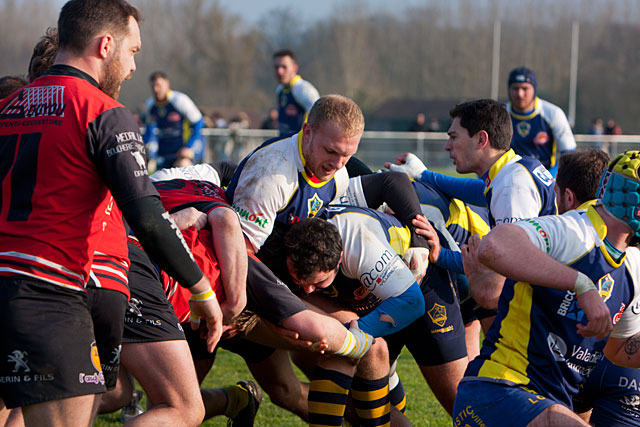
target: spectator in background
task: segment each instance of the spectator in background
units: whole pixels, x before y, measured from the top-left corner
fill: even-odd
[[[233,130],[242,129],[248,129],[250,125],[249,120],[248,114],[240,110],[230,121],[228,127]]]
[[[12,76],[8,75],[0,78],[0,99],[6,98],[10,95],[23,87],[29,83],[24,77],[20,76]]]
[[[429,131],[429,127],[426,122],[426,118],[424,113],[418,113],[416,116],[415,120],[409,129],[409,131],[414,132],[425,132]]]
[[[429,126],[428,127],[428,131],[433,132],[440,132],[441,130],[439,122],[437,118],[433,117],[430,120]]]
[[[261,126],[261,129],[278,129],[278,111],[275,109],[271,109],[268,115],[263,122]]]
[[[565,152],[576,150],[576,143],[568,121],[563,111],[558,107],[536,96],[537,82],[535,72],[525,67],[517,67],[510,72],[508,82],[509,103],[507,103],[513,126],[513,137],[510,145],[518,155],[536,158],[555,176],[557,169],[557,158]]]
[[[598,118],[594,118],[591,125],[588,130],[588,134],[593,135],[603,135],[604,133],[604,127],[602,119]]]
[[[599,118],[594,118],[591,125],[588,130],[588,134],[593,135],[605,135],[605,129],[603,124],[603,120]],[[595,148],[608,152],[609,142],[599,138],[593,144]]]
[[[202,162],[204,151],[204,143],[201,137],[200,132],[204,125],[202,114],[194,103],[186,94],[170,89],[170,82],[165,73],[159,71],[151,74],[150,79],[153,96],[146,101],[147,111],[144,139],[147,146],[147,152],[150,161],[155,160],[157,168],[171,167],[177,160],[182,159],[180,164],[189,163],[196,164]]]
[[[604,129],[604,133],[607,135],[622,135],[621,127],[617,125],[614,119],[609,119],[607,122],[606,128]]]
[[[214,112],[211,117],[213,124],[215,128],[223,129],[228,127],[228,124],[220,112]]]
[[[275,52],[273,56],[275,72],[279,85],[276,90],[278,113],[278,128],[281,135],[299,132],[302,127],[312,106],[319,97],[317,89],[310,83],[302,79],[298,72],[298,66],[296,62],[294,52],[285,49]]]

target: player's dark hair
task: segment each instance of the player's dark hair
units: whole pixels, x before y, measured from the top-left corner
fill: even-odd
[[[558,169],[556,182],[562,193],[568,188],[572,190],[575,195],[578,202],[580,204],[595,198],[601,177],[611,159],[607,153],[599,149],[592,148],[582,151],[576,151],[563,154],[558,161]]]
[[[41,37],[37,44],[34,47],[28,70],[28,78],[30,83],[39,77],[51,67],[55,61],[58,50],[58,32],[56,28],[49,27],[46,31],[45,35]]]
[[[315,273],[334,270],[338,266],[342,250],[342,239],[336,227],[332,224],[322,219],[316,218],[309,218],[292,225],[285,235],[284,240],[284,246],[285,256],[289,258],[295,274],[299,280],[304,280]]]
[[[157,79],[161,78],[167,80],[168,80],[167,74],[161,71],[155,71],[150,75],[149,80],[152,83],[156,81]]]
[[[295,62],[296,62],[296,58],[294,53],[292,50],[288,49],[280,49],[273,54],[273,59],[275,59],[281,57],[289,56]]]
[[[133,6],[124,0],[69,0],[62,8],[58,20],[59,43],[60,49],[69,50],[76,54],[81,54],[94,38],[104,30],[109,30],[117,40],[128,34],[129,18],[132,17],[139,23],[142,19],[141,13]]]
[[[505,105],[490,99],[481,99],[456,105],[449,113],[452,120],[459,116],[461,126],[466,129],[471,137],[475,135],[482,130],[486,131],[489,137],[490,146],[495,149],[505,151],[509,149],[513,133],[513,129],[511,119]]]
[[[28,84],[28,81],[24,77],[15,75],[9,75],[0,78],[0,100],[8,96],[17,91]]]

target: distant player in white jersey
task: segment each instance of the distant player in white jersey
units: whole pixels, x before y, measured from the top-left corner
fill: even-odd
[[[275,74],[279,84],[276,91],[278,114],[278,129],[281,135],[293,133],[300,131],[314,103],[320,96],[316,88],[309,82],[302,79],[298,72],[298,65],[294,53],[290,50],[283,49],[276,52],[273,55]]]
[[[157,169],[171,167],[178,159],[185,159],[194,164],[202,162],[204,151],[204,142],[200,133],[204,126],[203,116],[193,101],[185,94],[171,89],[169,80],[166,74],[162,72],[153,72],[150,77],[150,81],[153,94],[146,102],[146,128],[144,136],[149,159],[157,162]]]
[[[535,72],[525,67],[517,67],[510,72],[508,82],[508,92],[510,101],[507,105],[513,125],[513,137],[510,145],[518,155],[536,158],[555,176],[557,169],[557,160],[562,154],[576,149],[576,143],[569,123],[563,111],[557,106],[536,96],[537,82]]]

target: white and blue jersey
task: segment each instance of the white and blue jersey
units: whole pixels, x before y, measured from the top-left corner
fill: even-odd
[[[371,209],[351,206],[335,205],[326,208],[319,216],[336,226],[342,238],[343,250],[340,272],[345,278],[353,280],[338,279],[330,286],[322,290],[323,294],[336,299],[361,315],[359,322],[360,329],[375,336],[383,336],[400,331],[425,313],[425,303],[420,288],[411,272],[401,258],[410,245],[410,231],[396,217]],[[379,320],[382,313],[392,317],[395,323]]]
[[[202,114],[194,103],[186,94],[177,91],[169,90],[165,101],[157,101],[153,98],[149,98],[146,102],[146,127],[144,139],[148,146],[147,152],[150,159],[156,159],[158,163],[158,169],[172,166],[176,159],[176,153],[184,147],[194,150],[194,163],[201,163],[204,150],[204,144],[201,137],[200,132],[204,125]]]
[[[319,97],[319,93],[313,85],[307,81],[302,79],[300,75],[296,75],[288,85],[279,85],[276,90],[276,95],[278,103],[278,129],[281,135],[289,134],[300,131],[312,106]]]
[[[532,157],[538,160],[549,170],[556,169],[558,156],[564,152],[576,150],[576,142],[564,112],[558,107],[546,101],[536,97],[534,103],[534,110],[527,114],[521,114],[512,110],[510,102],[506,105],[511,116],[513,127],[513,135],[511,146],[518,155]]]
[[[238,167],[226,191],[228,198],[239,215],[243,231],[256,251],[261,247],[277,225],[286,227],[305,218],[316,216],[331,202],[336,203],[340,202],[352,205],[367,206],[359,177],[349,179],[347,171],[344,167],[337,171],[333,178],[327,181],[321,181],[305,172],[306,161],[302,153],[302,132],[288,137],[272,139],[264,143],[245,158]]]
[[[493,164],[483,177],[485,185],[484,191],[489,211],[489,223],[492,228],[496,225],[503,223],[512,223],[523,219],[557,214],[556,198],[554,188],[554,179],[544,166],[534,159],[517,155],[510,149]]]
[[[603,341],[597,342],[596,338],[585,338],[576,333],[576,324],[586,322],[585,315],[578,303],[575,293],[507,279],[500,297],[497,315],[484,341],[480,355],[468,365],[464,381],[483,381],[521,386],[532,389],[539,394],[571,408],[572,400],[580,385],[603,357],[602,351]],[[630,327],[618,321],[638,296],[640,281],[640,251],[632,247],[616,261],[605,247],[606,225],[595,209],[590,207],[585,211],[571,211],[559,216],[550,216],[525,220],[517,223],[527,234],[532,243],[551,257],[584,273],[595,283],[616,324],[614,334],[621,325],[623,330]]]

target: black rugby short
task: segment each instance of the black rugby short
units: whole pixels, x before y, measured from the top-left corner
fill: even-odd
[[[85,293],[40,281],[26,278],[1,278],[0,284],[0,395],[8,409],[49,401],[105,392],[105,383]]]
[[[87,286],[87,300],[94,327],[95,336],[107,390],[114,390],[117,381],[120,363],[120,356],[123,333],[124,315],[128,300],[126,295],[117,291]]]
[[[176,340],[184,340],[185,338],[182,327],[179,323],[174,311],[165,294],[159,272],[146,253],[135,245],[129,242],[129,256],[131,264],[128,277],[131,296],[124,317],[124,326],[123,343],[131,343],[154,342]]]
[[[395,360],[405,345],[419,366],[435,366],[454,361],[467,355],[465,336],[465,331],[457,295],[448,272],[441,268],[430,265],[427,274],[421,283],[421,287],[425,301],[425,314],[404,329],[385,338],[388,344],[390,360]]]

